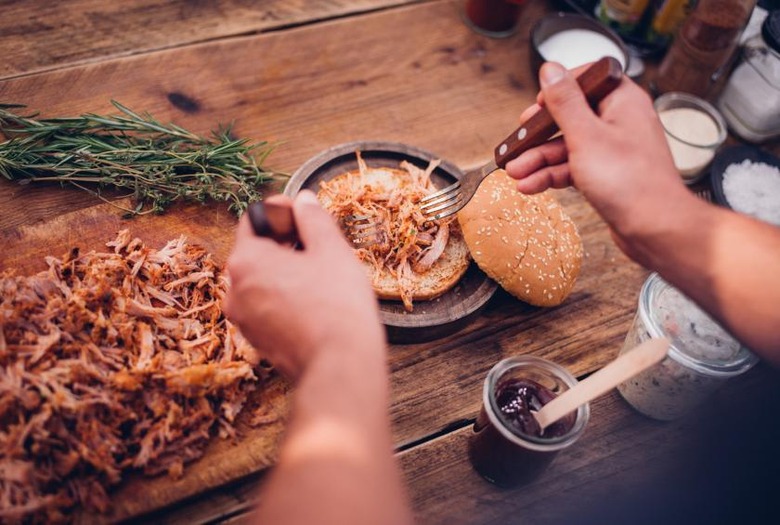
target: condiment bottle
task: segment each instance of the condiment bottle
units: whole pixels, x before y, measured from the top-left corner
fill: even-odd
[[[700,0],[683,24],[660,66],[656,77],[652,83],[651,88],[658,93],[677,91],[687,92],[703,98],[711,97],[717,82],[728,68],[738,44],[739,39],[757,0]]]
[[[632,32],[640,22],[649,4],[649,0],[601,0],[596,12],[599,19],[613,29],[622,34],[628,34]]]
[[[761,34],[753,37],[746,42],[743,51],[742,60],[729,79],[719,100],[719,107],[730,128],[743,139],[753,142],[760,142],[780,135],[780,10],[776,10],[768,15],[761,27]]]
[[[670,41],[677,31],[690,11],[692,6],[692,0],[660,0],[654,11],[652,21],[647,32],[647,41],[666,44]]]
[[[463,6],[463,18],[467,25],[479,33],[490,37],[499,38],[512,35],[516,30],[521,5],[526,0],[466,0]]]

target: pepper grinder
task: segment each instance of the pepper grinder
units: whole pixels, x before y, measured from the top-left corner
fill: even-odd
[[[730,68],[741,34],[745,27],[757,0],[700,0],[685,21],[660,66],[656,77],[651,84],[651,89],[658,94],[675,91],[686,92],[706,99],[714,96],[718,81]]]

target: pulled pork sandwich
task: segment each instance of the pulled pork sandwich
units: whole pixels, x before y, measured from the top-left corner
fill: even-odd
[[[405,161],[400,164],[399,169],[384,167],[368,167],[358,152],[358,169],[344,173],[321,184],[318,196],[320,203],[339,221],[351,216],[369,216],[378,226],[380,243],[355,247],[356,254],[369,273],[374,291],[380,299],[402,300],[406,311],[413,311],[413,301],[434,299],[453,287],[466,271],[470,263],[468,250],[454,216],[437,221],[426,220],[419,209],[419,200],[436,190],[429,178],[439,162],[431,162],[425,170]]]
[[[497,170],[483,181],[472,199],[458,214],[458,219],[471,254],[478,266],[507,291],[521,300],[536,306],[554,306],[563,302],[570,293],[579,274],[583,253],[582,243],[577,228],[550,192],[533,195],[525,195],[517,191],[514,181],[502,170]]]
[[[223,314],[221,306],[227,287],[226,277],[205,250],[180,238],[155,251],[123,231],[109,244],[110,252],[80,254],[76,248],[61,259],[47,257],[48,270],[26,278],[7,272],[0,274],[0,523],[46,523],[67,521],[69,508],[81,503],[89,510],[106,511],[109,504],[106,488],[118,483],[127,471],[136,469],[150,475],[162,473],[180,477],[185,464],[201,456],[212,435],[232,436],[233,424],[248,395],[258,384],[255,352]]]

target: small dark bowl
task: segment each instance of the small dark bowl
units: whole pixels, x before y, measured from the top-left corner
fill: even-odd
[[[594,19],[583,15],[559,12],[547,15],[540,19],[533,27],[530,40],[531,60],[533,71],[537,79],[539,68],[547,59],[540,54],[539,47],[543,42],[552,36],[563,31],[575,29],[589,30],[603,35],[610,39],[621,50],[623,57],[624,70],[628,67],[630,56],[627,48],[619,36],[613,31]],[[601,57],[594,57],[595,61]]]
[[[716,154],[712,162],[710,169],[710,180],[714,201],[718,204],[727,208],[731,208],[723,189],[723,175],[728,166],[732,164],[739,163],[745,160],[749,160],[754,163],[759,162],[774,166],[780,169],[780,158],[777,157],[755,146],[739,145],[741,146],[733,146],[723,149]]]

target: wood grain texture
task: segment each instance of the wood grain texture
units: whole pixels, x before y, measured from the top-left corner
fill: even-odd
[[[0,4],[3,16],[0,20],[0,56],[5,57],[0,67],[0,79],[116,57],[136,54],[238,35],[260,32],[409,3],[414,0],[269,0],[258,2],[239,0],[198,1],[182,0],[138,0],[130,2],[108,2],[101,0],[71,0],[55,2],[41,2],[37,0],[3,0]]]
[[[498,141],[515,126],[520,112],[534,100],[535,89],[529,66],[527,31],[537,16],[548,8],[542,3],[530,3],[518,37],[495,41],[473,33],[461,23],[456,0],[421,4],[272,33],[229,39],[19,78],[0,82],[0,100],[23,103],[44,116],[65,116],[87,112],[113,112],[110,99],[116,99],[131,108],[150,112],[162,121],[171,121],[200,133],[207,133],[221,123],[235,122],[234,135],[281,143],[267,162],[277,169],[292,172],[311,156],[334,145],[355,140],[386,140],[406,143],[431,151],[466,169],[485,161]],[[52,217],[73,205],[85,205],[83,196],[73,203],[73,192],[20,192],[16,186],[0,180],[0,194],[14,193],[2,218],[4,226],[14,226]]]
[[[467,457],[467,445],[471,427],[470,421],[439,438],[428,441],[398,454],[418,523],[426,524],[619,523],[664,523],[673,510],[665,506],[674,503],[675,489],[680,499],[703,495],[700,488],[708,483],[721,486],[724,493],[736,496],[753,490],[760,497],[774,490],[774,480],[765,478],[780,461],[780,454],[775,447],[750,451],[751,436],[723,426],[723,414],[734,416],[734,422],[750,428],[762,427],[761,437],[753,444],[764,448],[780,437],[780,423],[762,424],[766,415],[763,410],[742,410],[746,403],[755,402],[773,410],[780,408],[780,374],[775,370],[760,366],[745,375],[730,382],[689,417],[671,422],[654,421],[637,413],[613,390],[591,403],[591,419],[583,437],[570,448],[560,453],[546,472],[533,482],[516,489],[501,489],[485,481],[472,468]],[[262,476],[254,475],[228,487],[219,489],[199,500],[149,516],[156,524],[179,525],[200,522],[240,523],[245,521],[262,485]],[[746,472],[755,472],[756,478],[743,487],[744,479],[732,479],[733,473]],[[754,517],[767,509],[738,509],[738,511]],[[692,515],[688,514],[674,523],[688,523]],[[701,508],[702,515],[713,516],[709,509]],[[743,445],[744,449],[728,450],[734,444]],[[772,506],[772,497],[764,501],[764,507]],[[620,515],[630,510],[641,514]],[[710,507],[717,507],[719,502],[709,501]],[[664,496],[667,501],[659,501],[653,497]],[[744,470],[738,463],[745,460]],[[660,517],[653,521],[653,512]]]
[[[59,15],[66,33],[85,24],[91,10],[107,10],[129,25],[108,32],[105,20],[93,20],[98,35],[74,34],[71,48],[57,28],[23,29],[36,36],[8,53],[27,53],[24,63],[34,64],[26,76],[0,81],[0,100],[22,102],[46,116],[111,111],[110,98],[204,134],[221,122],[235,121],[235,135],[280,143],[268,162],[276,169],[292,172],[308,158],[336,144],[358,140],[400,141],[434,152],[465,169],[483,164],[500,138],[516,126],[519,113],[535,99],[536,84],[528,62],[528,30],[538,17],[552,8],[545,2],[526,3],[517,36],[495,41],[472,33],[460,22],[457,1],[426,2],[266,33],[223,39],[223,35],[245,33],[244,20],[263,8],[289,9],[287,20],[314,20],[312,5],[330,16],[386,5],[391,2],[270,2],[256,8],[241,2],[134,2],[132,7],[113,7],[97,1],[73,0],[29,16],[30,24],[52,25]],[[646,271],[626,259],[615,246],[604,223],[576,191],[555,192],[582,234],[586,254],[578,283],[565,303],[553,309],[534,308],[499,292],[475,320],[455,334],[433,342],[390,346],[393,436],[397,446],[411,449],[401,458],[422,523],[468,516],[467,512],[514,498],[470,479],[459,486],[456,479],[471,472],[458,454],[465,438],[462,428],[478,412],[482,382],[488,369],[503,357],[528,353],[554,360],[580,376],[599,368],[615,356],[630,325]],[[224,263],[232,245],[235,218],[218,205],[179,205],[166,214],[124,221],[117,210],[77,190],[54,187],[23,187],[0,180],[0,269],[14,267],[25,273],[43,269],[42,256],[62,253],[74,243],[85,249],[99,249],[123,226],[154,246],[182,234],[203,245]],[[261,469],[272,463],[280,425],[247,434],[237,445],[216,442],[205,458],[189,467],[179,485],[166,479],[130,481],[117,492],[113,518],[134,516],[189,497],[178,516],[155,513],[153,522],[194,523],[237,515],[246,510]],[[560,464],[581,483],[621,470],[622,463],[611,463],[611,449],[617,447],[628,466],[655,459],[644,447],[643,432],[656,428],[613,401],[596,403],[590,432],[600,428],[597,441],[586,441]],[[178,19],[168,9],[216,9],[239,4],[250,12],[226,8],[220,23],[208,16]],[[542,502],[570,485],[560,482],[533,489],[531,499]],[[135,55],[39,73],[45,68],[124,55]],[[145,38],[125,43],[126,32],[141,24]],[[0,22],[0,35],[15,31],[13,15]],[[283,407],[288,397],[276,390],[268,405]],[[140,5],[158,14],[160,27],[153,27]],[[187,22],[197,28],[197,38],[186,35]],[[505,515],[498,511],[485,516],[499,521]],[[2,5],[16,10],[28,1]],[[224,482],[228,486],[197,496]],[[459,507],[452,502],[459,496],[466,502]],[[660,436],[674,441],[674,431]],[[428,443],[440,431],[446,436]],[[58,10],[72,7],[67,17]]]

